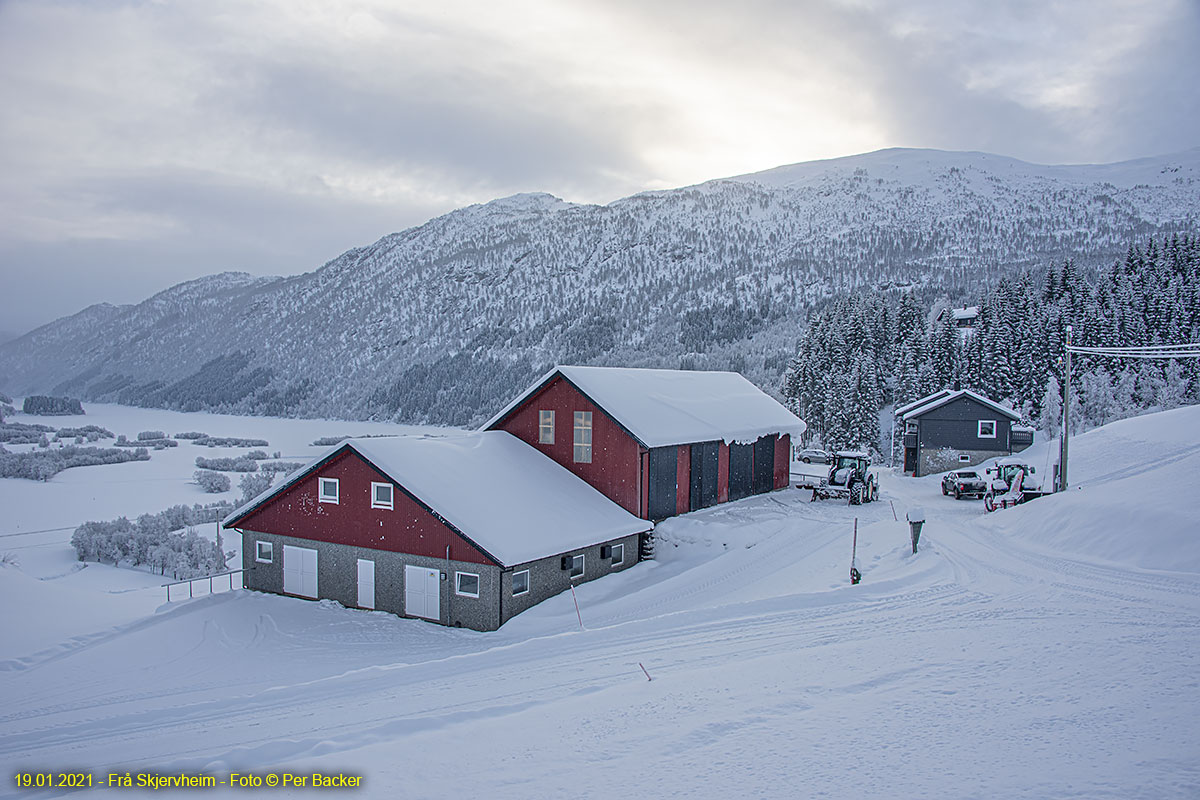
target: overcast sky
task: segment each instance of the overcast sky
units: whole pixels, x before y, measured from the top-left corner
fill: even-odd
[[[1195,0],[1101,0],[1008,2],[840,0],[710,2],[635,0],[448,0],[439,3],[315,0],[198,0],[179,2],[0,0],[0,332],[18,333],[96,302],[133,303],[180,281],[223,270],[282,275],[312,270],[339,253],[458,207],[522,191],[547,191],[571,201],[606,202],[646,189],[671,187],[798,162],[900,146],[989,151],[1041,163],[1105,162],[1175,152],[1200,145],[1200,3]]]

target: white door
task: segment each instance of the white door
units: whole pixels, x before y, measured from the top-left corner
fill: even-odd
[[[375,609],[375,562],[370,560],[358,559],[357,563],[358,587],[358,604],[360,608]]]
[[[318,595],[317,573],[318,553],[315,549],[310,549],[284,545],[283,554],[284,592],[287,593],[316,599]]]
[[[405,570],[405,613],[410,616],[415,616],[433,620],[440,620],[440,572],[436,569],[406,565]]]

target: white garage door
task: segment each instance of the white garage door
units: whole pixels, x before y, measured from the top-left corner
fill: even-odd
[[[358,559],[358,607],[366,609],[375,609],[375,562],[370,560]]]
[[[317,550],[284,545],[283,552],[284,593],[313,598],[318,598],[317,568],[318,554]]]
[[[440,620],[440,571],[435,569],[406,565],[405,570],[405,613],[410,616],[415,616],[433,620]]]

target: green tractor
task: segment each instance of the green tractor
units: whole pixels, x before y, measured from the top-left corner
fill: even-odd
[[[833,454],[828,475],[818,480],[814,479],[797,484],[798,488],[810,488],[813,492],[813,500],[845,497],[852,506],[876,500],[879,496],[878,477],[870,471],[870,456],[863,451],[840,451]]]

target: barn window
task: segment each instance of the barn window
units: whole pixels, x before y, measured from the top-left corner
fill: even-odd
[[[978,438],[997,438],[996,428],[997,422],[993,420],[980,420],[978,423]]]
[[[513,574],[512,587],[512,594],[515,596],[527,594],[529,590],[529,570],[524,570]]]
[[[273,543],[262,541],[256,541],[256,561],[260,563],[273,563]]]
[[[571,578],[583,576],[585,571],[585,555],[577,555],[572,557],[569,575]]]
[[[337,504],[339,501],[339,480],[334,478],[325,478],[323,477],[319,479],[319,502]]]
[[[970,456],[966,454],[961,454],[963,455],[959,455],[959,461],[962,463],[970,463]]]
[[[539,443],[544,444],[554,444],[554,434],[555,410],[539,410]]]
[[[393,499],[393,486],[389,483],[383,483],[373,482],[371,485],[372,489],[371,502],[371,508],[393,509],[394,505]]]
[[[611,546],[611,565],[615,566],[623,564],[624,559],[623,556],[623,544],[616,544]]]
[[[592,412],[582,411],[575,411],[574,416],[574,463],[592,463]]]
[[[480,578],[478,574],[460,572],[456,572],[456,594],[462,596],[478,598],[480,595]]]

